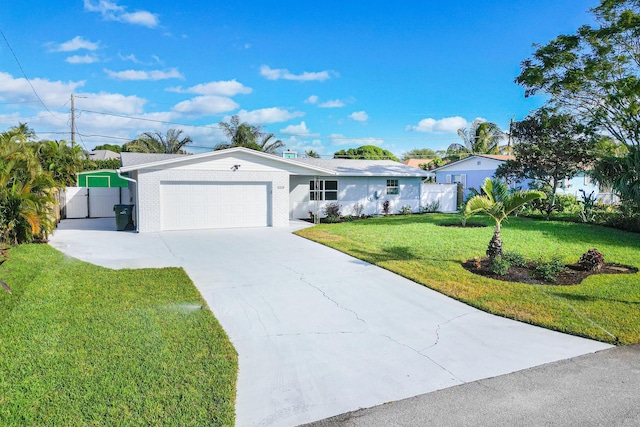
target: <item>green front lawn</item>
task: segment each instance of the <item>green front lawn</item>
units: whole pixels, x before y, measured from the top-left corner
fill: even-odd
[[[13,296],[0,289],[0,425],[194,425],[229,426],[234,424],[234,410],[237,356],[225,333],[183,270],[175,268],[113,271],[69,258],[47,245],[22,245],[10,250],[9,260],[0,267],[0,279],[11,285]]]
[[[471,221],[483,221],[490,226],[482,228],[440,227],[440,223],[458,222],[457,215],[429,214],[379,218],[334,224],[324,224],[298,231],[299,235],[324,244],[399,274],[433,289],[488,312],[572,334],[607,342],[625,344],[640,342],[640,274],[606,275],[594,275],[575,286],[528,285],[494,280],[475,275],[465,270],[461,265],[465,260],[483,256],[493,232],[492,222],[489,218],[475,217]],[[520,218],[510,218],[503,224],[502,237],[505,251],[515,251],[529,258],[548,258],[557,254],[567,263],[575,263],[583,253],[594,247],[604,254],[606,261],[640,268],[640,235],[609,228],[566,222],[550,222]]]

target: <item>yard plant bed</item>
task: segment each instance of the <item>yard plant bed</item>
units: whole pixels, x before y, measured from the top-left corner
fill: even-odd
[[[517,281],[499,280],[470,272],[462,266],[468,260],[483,257],[493,233],[493,227],[470,228],[443,227],[439,224],[459,222],[459,217],[454,214],[428,214],[377,218],[337,224],[322,224],[297,231],[299,235],[321,243],[401,275],[409,279],[487,312],[571,334],[617,344],[640,343],[640,273],[633,273],[640,265],[640,241],[637,234],[593,225],[568,222],[535,220],[512,216],[503,224],[502,239],[505,252],[517,252],[528,260],[549,260],[556,256],[563,265],[575,263],[588,249],[595,248],[607,257],[605,262],[632,267],[631,274],[593,274],[583,278],[579,286],[535,286]],[[490,218],[479,216],[474,222],[493,224]]]
[[[634,274],[638,272],[638,268],[608,263],[598,270],[587,270],[577,264],[569,264],[564,267],[567,267],[555,277],[555,281],[546,281],[535,277],[534,266],[531,262],[527,267],[510,266],[506,274],[501,275],[493,272],[490,265],[490,260],[487,258],[478,259],[476,258],[465,261],[462,265],[466,270],[472,273],[493,279],[508,282],[516,282],[528,284],[541,285],[567,286],[580,284],[586,278],[592,275],[601,274]]]
[[[109,270],[68,257],[45,244],[30,244],[11,248],[8,258],[0,267],[0,279],[10,286],[13,294],[0,290],[0,425],[62,425],[75,426],[98,425],[188,425],[229,426],[234,425],[234,413],[237,355],[227,336],[184,271],[178,268]]]

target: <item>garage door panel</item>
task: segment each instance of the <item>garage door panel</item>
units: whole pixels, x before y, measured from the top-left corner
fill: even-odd
[[[163,230],[198,229],[217,228],[269,226],[270,190],[270,183],[244,182],[223,183],[217,182],[162,182],[161,187],[161,221]]]

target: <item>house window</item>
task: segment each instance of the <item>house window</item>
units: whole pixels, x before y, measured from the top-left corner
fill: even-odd
[[[399,194],[399,189],[398,180],[396,179],[388,179],[386,185],[386,193],[389,195],[395,195]]]
[[[458,183],[462,184],[462,188],[466,188],[466,174],[455,174],[451,175],[447,174],[446,177],[446,183]]]
[[[321,200],[338,200],[338,181],[322,180],[310,180],[310,201]]]

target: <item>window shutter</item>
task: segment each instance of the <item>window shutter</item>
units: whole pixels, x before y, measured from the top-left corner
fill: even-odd
[[[466,188],[466,174],[461,174],[461,180],[460,180],[463,187],[464,188]]]
[[[446,176],[445,182],[447,183],[451,183],[451,176],[452,175],[448,174]]]

